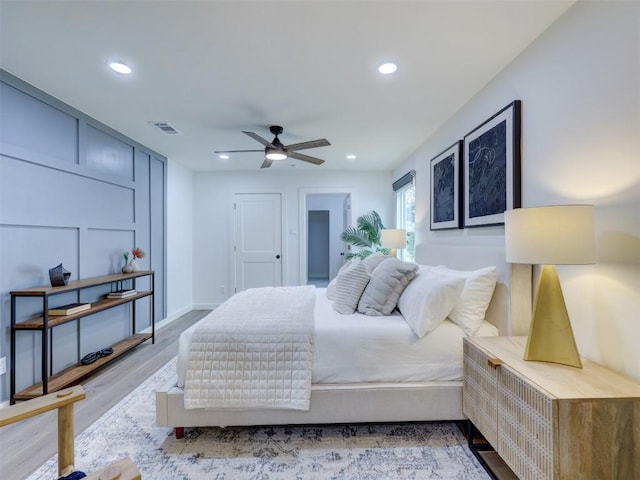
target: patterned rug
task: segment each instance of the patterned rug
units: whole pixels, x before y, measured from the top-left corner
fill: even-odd
[[[466,441],[456,424],[444,422],[283,427],[242,427],[186,429],[185,439],[176,440],[171,428],[155,427],[155,388],[170,379],[176,368],[174,359],[159,370],[76,438],[75,447],[76,468],[85,471],[94,471],[129,454],[138,466],[144,479],[154,480],[203,479],[230,480],[304,480],[433,479],[486,480],[490,478],[466,446]],[[57,458],[53,457],[30,476],[29,480],[56,478]]]

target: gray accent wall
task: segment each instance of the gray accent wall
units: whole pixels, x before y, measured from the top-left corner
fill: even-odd
[[[155,269],[155,300],[156,322],[166,317],[166,158],[117,132],[4,71],[0,71],[0,357],[7,358],[7,374],[0,377],[0,401],[8,401],[10,358],[10,290],[49,285],[48,269],[61,263],[72,273],[71,281],[119,272],[123,264],[122,252],[140,246],[147,255],[139,262],[141,269]],[[129,335],[131,305],[127,304],[54,328],[52,338],[54,373],[78,361],[78,357],[105,347]],[[40,333],[20,331],[16,339],[17,392],[40,380]],[[16,309],[18,322],[41,312],[41,300],[20,298]],[[137,302],[137,332],[150,326],[150,299]],[[81,301],[95,301],[109,290],[103,286],[82,291]],[[76,301],[75,292],[52,297],[52,306]],[[144,277],[136,284],[139,290],[150,288],[150,278]]]

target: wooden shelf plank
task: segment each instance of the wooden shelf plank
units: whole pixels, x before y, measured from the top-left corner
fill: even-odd
[[[100,358],[95,362],[88,365],[76,364],[48,378],[48,392],[51,393],[76,384],[99,368],[107,364],[136,346],[144,342],[153,336],[149,333],[143,334],[134,334],[112,345],[114,352],[109,356]],[[15,400],[26,400],[43,395],[42,382],[37,383],[13,395]]]
[[[48,327],[54,327],[77,319],[89,315],[114,307],[118,305],[128,303],[134,300],[151,295],[152,291],[143,291],[125,298],[117,299],[103,299],[93,303],[90,309],[70,315],[49,316],[48,321]],[[16,323],[14,328],[17,330],[42,330],[44,322],[43,316],[39,316],[22,322]]]
[[[42,296],[62,293],[100,285],[122,281],[150,275],[155,272],[151,270],[146,270],[142,271],[138,271],[126,274],[113,274],[89,278],[71,282],[68,285],[56,287],[44,286],[12,291],[9,293],[14,296]]]

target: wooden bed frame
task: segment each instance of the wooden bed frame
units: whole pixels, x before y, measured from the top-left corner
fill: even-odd
[[[311,392],[311,408],[307,411],[285,410],[244,410],[184,409],[184,391],[177,386],[177,376],[156,392],[156,421],[158,426],[175,427],[177,437],[182,438],[184,427],[307,424],[353,423],[452,420],[462,420],[466,418],[462,411],[462,381],[397,383],[327,384],[313,384]],[[492,301],[487,311],[487,320],[498,328],[500,335],[526,335],[531,314],[531,266],[505,264],[503,248],[489,246],[471,248],[460,246],[439,246],[437,258],[434,254],[422,255],[420,263],[433,265],[442,264],[462,270],[471,270],[494,264],[498,269],[498,280]]]

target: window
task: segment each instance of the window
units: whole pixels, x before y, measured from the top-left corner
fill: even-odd
[[[396,228],[407,230],[407,248],[399,250],[398,255],[401,260],[408,261],[415,261],[415,187],[414,180],[415,172],[411,171],[393,184],[393,187],[396,192]]]

